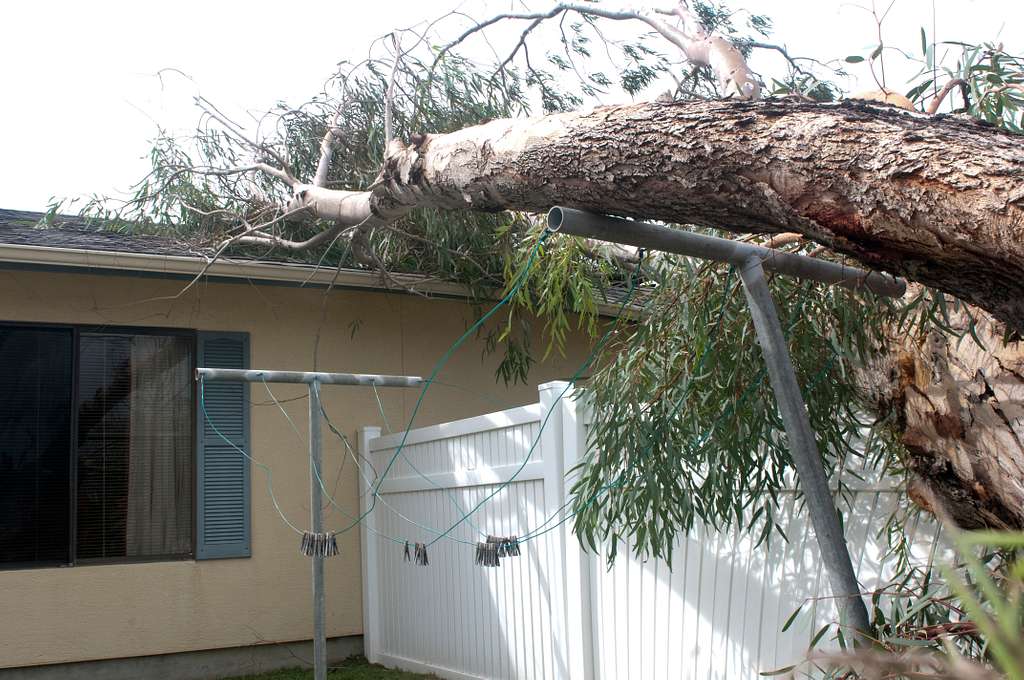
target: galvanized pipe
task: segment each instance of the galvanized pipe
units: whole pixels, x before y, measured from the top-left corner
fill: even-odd
[[[321,412],[319,388],[319,381],[314,379],[309,385],[309,445],[310,467],[310,501],[311,531],[317,535],[323,533],[323,515],[321,482],[322,444]],[[326,680],[327,666],[325,621],[324,556],[315,553],[312,557],[313,638],[314,680]]]
[[[879,295],[898,297],[905,293],[906,281],[880,272],[869,272],[861,269],[806,256],[783,252],[757,245],[719,238],[658,225],[591,213],[564,207],[552,207],[548,214],[548,229],[573,235],[666,252],[741,265],[752,257],[756,257],[767,270],[830,284],[836,284],[852,289],[865,288]]]
[[[868,631],[869,619],[843,533],[839,515],[832,498],[823,464],[788,350],[780,320],[764,274],[765,268],[785,274],[853,288],[864,287],[880,295],[899,296],[905,292],[905,281],[884,274],[870,272],[808,257],[780,252],[759,246],[702,235],[657,225],[592,214],[573,209],[556,207],[548,212],[549,228],[567,234],[730,263],[738,266],[756,332],[785,429],[800,485],[807,501],[808,510],[842,623],[862,632]]]
[[[254,370],[210,368],[196,368],[196,379],[217,380],[245,382],[290,383],[311,384],[315,382],[321,384],[386,387],[418,387],[423,385],[424,381],[421,377],[366,374],[308,372],[290,371]]]
[[[392,387],[419,387],[425,382],[421,377],[362,374],[208,368],[196,368],[196,379],[242,382],[289,383],[307,384],[309,392],[309,453],[310,475],[310,532],[315,535],[323,535],[322,478],[322,442],[320,384]],[[325,621],[324,556],[315,552],[311,557],[312,573],[314,680],[326,680],[327,664]]]
[[[764,273],[761,260],[754,255],[739,267],[746,297],[778,407],[782,417],[792,457],[823,561],[829,576],[831,588],[840,616],[841,623],[860,631],[869,631],[868,613],[862,598],[840,521],[832,496],[806,408],[790,357],[782,327]]]

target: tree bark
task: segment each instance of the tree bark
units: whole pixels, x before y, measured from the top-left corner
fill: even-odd
[[[942,511],[963,528],[1024,529],[1024,341],[1003,342],[1004,326],[979,309],[966,307],[951,314],[951,326],[963,336],[959,339],[938,331],[892,339],[891,351],[873,376],[885,384],[878,403],[881,411],[895,410],[898,434],[908,453],[907,466],[911,474],[909,497],[929,512]]]
[[[797,232],[864,263],[938,288],[981,307],[1016,329],[1024,329],[1024,151],[1022,137],[958,116],[931,117],[857,101],[831,105],[786,101],[698,101],[682,103],[652,103],[599,108],[587,113],[562,113],[541,118],[500,120],[446,134],[418,136],[408,144],[392,143],[379,179],[369,192],[340,192],[307,185],[298,185],[293,205],[352,225],[369,217],[386,221],[420,206],[488,211],[513,210],[544,212],[554,204],[623,216],[721,228],[737,232]]]

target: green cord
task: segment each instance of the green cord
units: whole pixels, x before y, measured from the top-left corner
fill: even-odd
[[[626,307],[629,303],[638,287],[643,257],[638,265],[631,280],[631,285],[618,310],[615,322],[602,336],[580,366],[569,379],[566,385],[556,398],[541,422],[539,430],[522,462],[510,477],[499,485],[495,490],[486,496],[467,513],[436,538],[427,543],[428,547],[445,537],[449,537],[449,534],[495,496],[509,486],[525,468],[529,462],[535,449],[539,443],[548,421],[555,410],[554,405],[558,404],[564,396],[586,370],[591,366],[606,344],[616,329]]]
[[[427,390],[456,349],[500,308],[509,302],[521,288],[543,243],[552,232],[545,230],[532,250],[526,264],[508,293],[490,310],[473,324],[442,356],[422,389],[398,448],[372,488],[373,498],[369,508],[336,534],[344,533],[357,525],[374,509],[381,484],[399,455],[411,465],[411,461],[402,454],[410,429]],[[414,522],[417,527],[439,535],[426,545],[432,545],[443,538],[472,546],[472,542],[450,536],[451,532],[515,480],[528,463],[554,410],[552,407],[545,416],[536,437],[519,468],[505,481],[454,524],[443,531]],[[619,308],[616,324],[605,333],[553,402],[557,404],[580,377],[592,364],[609,339],[637,287],[639,274],[633,277],[630,288]],[[574,501],[568,501],[543,523],[520,538],[520,542],[533,540],[558,528],[587,508],[602,494],[622,484],[621,474],[618,479],[602,487],[579,508],[551,526],[546,526]],[[264,470],[267,476],[268,493],[276,510],[286,524],[295,531],[299,531],[283,514],[275,498],[272,487],[271,468],[254,459],[222,433],[212,421],[205,406],[205,385],[200,379],[200,405],[206,421],[219,437],[251,462]],[[730,405],[698,440],[697,448],[705,446],[720,422],[731,415],[753,392],[762,383],[765,371],[763,366],[738,399]],[[731,288],[732,266],[725,283],[726,288],[714,335],[718,335],[724,315],[725,307]],[[692,376],[668,417],[673,417],[684,402],[692,386]],[[699,358],[694,372],[699,372],[713,343],[707,343]],[[831,366],[836,358],[833,350],[833,356],[811,382],[812,387]],[[378,536],[399,544],[408,542],[374,530]],[[337,435],[343,437],[327,419],[330,429]],[[423,473],[413,466],[414,472],[431,482]],[[383,408],[378,396],[378,405],[383,417]],[[452,498],[461,513],[461,506]],[[322,489],[324,483],[318,479]]]
[[[399,445],[372,489],[370,506],[351,523],[337,533],[344,533],[354,528],[371,512],[375,509],[379,491],[386,477],[404,448],[413,423],[421,406],[426,393],[434,379],[456,350],[491,317],[502,307],[513,299],[527,279],[530,270],[544,242],[553,232],[546,229],[532,249],[525,265],[507,294],[485,314],[472,325],[449,347],[436,364],[430,376],[425,382],[415,404]]]
[[[373,486],[373,497],[369,508],[336,534],[344,533],[356,526],[373,510],[384,479],[399,455],[411,465],[411,461],[402,454],[410,429],[427,390],[456,349],[500,308],[509,302],[521,288],[543,243],[552,232],[546,230],[538,240],[511,289],[498,303],[457,339],[436,364],[430,377],[424,384],[398,448]],[[472,542],[450,536],[451,532],[515,480],[528,463],[554,410],[552,407],[545,416],[536,437],[523,461],[514,473],[454,524],[443,531],[414,522],[417,527],[439,535],[426,545],[432,545],[443,538],[472,546]],[[553,402],[557,404],[580,377],[592,364],[609,339],[637,287],[639,275],[635,274],[617,315],[616,324],[605,333]],[[568,501],[543,523],[520,538],[520,542],[533,540],[558,528],[587,508],[602,494],[622,484],[621,474],[618,479],[602,487],[579,508],[551,526],[546,526],[574,501]],[[222,433],[212,421],[205,406],[205,385],[200,379],[200,405],[206,421],[219,437],[251,462],[263,469],[267,476],[268,493],[276,510],[286,524],[295,531],[299,531],[283,514],[273,493],[270,467],[255,460]],[[763,366],[738,399],[730,405],[698,440],[697,448],[705,446],[720,422],[731,415],[753,392],[762,383],[765,371]],[[718,335],[724,315],[725,307],[731,288],[732,266],[725,283],[726,289],[714,334]],[[692,376],[668,417],[674,417],[687,397],[692,385]],[[836,357],[833,349],[833,355],[810,383],[813,387],[834,362]],[[694,372],[699,372],[713,343],[707,343],[699,358]],[[408,542],[374,530],[378,536],[399,544]],[[343,437],[327,419],[330,429],[337,435]],[[423,473],[413,466],[414,472],[431,482]],[[378,405],[383,417],[383,408],[378,396]],[[462,507],[451,498],[461,513]],[[324,483],[318,479],[322,489]]]
[[[588,508],[599,496],[611,489],[620,486],[622,482],[622,473],[615,481],[603,486],[588,499],[584,503],[581,507],[571,513],[549,528],[539,531],[574,501],[569,501],[544,522],[531,532],[519,538],[520,543],[532,540],[557,528]],[[701,436],[697,438],[697,449],[705,447],[712,435],[722,421],[732,415],[738,407],[744,403],[762,383],[767,369],[762,366],[737,400],[731,403]],[[834,363],[838,356],[834,348],[830,347],[832,355],[827,363],[818,371],[809,384],[810,387],[815,387]],[[726,288],[714,334],[716,337],[720,329],[729,292],[729,281],[734,269],[730,267]],[[685,388],[684,393],[677,402],[669,418],[674,417],[690,389],[691,380]],[[803,309],[803,297],[801,303],[791,316],[788,326],[792,326],[799,311]],[[702,365],[707,352],[713,343],[708,343],[698,361],[698,366]]]
[[[427,482],[437,490],[444,492],[456,510],[460,514],[465,515],[465,511],[462,506],[455,497],[451,490],[438,484],[432,479],[420,470],[410,458],[403,451],[402,458],[409,467],[421,478]],[[392,429],[384,411],[383,405],[378,391],[376,385],[372,385],[379,412],[388,434],[392,434]],[[419,527],[427,530],[432,533],[437,534],[442,532],[437,529],[429,529],[423,525],[407,518],[404,518]],[[469,521],[470,526],[481,536],[488,535],[479,528],[475,523]]]
[[[205,384],[201,376],[199,382],[200,406],[206,422],[217,435],[226,443],[234,449],[250,462],[264,470],[266,476],[268,493],[275,509],[285,524],[301,536],[303,532],[290,522],[281,509],[273,492],[272,471],[269,466],[253,458],[240,447],[222,433],[213,422],[208,413],[205,404]]]

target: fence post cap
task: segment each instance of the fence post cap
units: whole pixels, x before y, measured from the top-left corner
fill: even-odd
[[[570,384],[568,381],[558,380],[546,382],[538,385],[538,392],[557,390],[561,391],[566,388],[566,386]]]

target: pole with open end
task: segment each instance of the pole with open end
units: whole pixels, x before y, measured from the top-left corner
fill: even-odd
[[[307,384],[309,393],[310,522],[310,530],[314,536],[323,535],[323,515],[321,482],[322,444],[320,385],[325,384],[361,386],[394,387],[416,387],[424,385],[423,379],[416,376],[397,376],[365,374],[198,368],[196,372],[197,381],[220,380],[224,381]],[[326,680],[327,662],[325,619],[324,556],[316,551],[311,555],[312,569],[314,680]]]
[[[764,275],[764,269],[850,288],[864,288],[881,295],[900,296],[905,292],[906,283],[898,278],[796,254],[784,253],[760,246],[693,233],[658,225],[593,214],[569,208],[555,207],[548,214],[549,229],[567,234],[730,263],[738,267],[770,380],[782,417],[800,484],[806,498],[808,510],[842,623],[862,632],[868,631],[869,620],[823,465],[785,340],[782,327]]]

